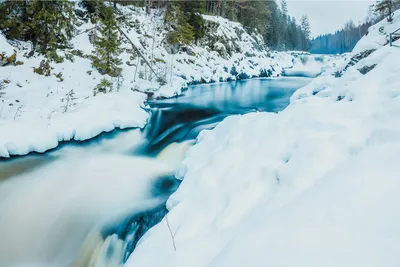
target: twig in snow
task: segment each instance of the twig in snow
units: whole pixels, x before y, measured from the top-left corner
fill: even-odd
[[[179,225],[178,227],[175,232],[176,233],[172,233],[172,231],[168,220],[168,216],[166,214],[166,221],[171,237],[173,245],[174,250],[176,251],[175,236],[177,233],[180,227]]]
[[[14,116],[14,121],[17,117],[18,119],[18,115],[21,110],[23,106],[24,105],[21,105],[17,108],[16,112]]]

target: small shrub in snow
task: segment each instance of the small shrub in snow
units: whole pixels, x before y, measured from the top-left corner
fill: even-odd
[[[51,75],[51,70],[53,69],[50,65],[49,60],[42,60],[39,67],[34,67],[33,70],[34,72],[40,75],[49,76]]]
[[[84,51],[77,49],[73,49],[75,50],[71,50],[71,54],[75,56],[82,57],[86,57],[83,52]]]
[[[5,53],[0,53],[0,66],[3,66],[11,64],[15,64],[16,60],[16,52],[14,49],[14,54],[8,57]]]
[[[158,84],[162,86],[167,84],[167,81],[165,76],[158,76],[156,80]]]
[[[74,55],[71,53],[65,53],[65,58],[71,62],[74,62]]]
[[[112,91],[113,83],[105,78],[103,78],[100,82],[94,89],[94,96],[95,96],[99,93],[106,93]]]
[[[64,79],[61,72],[60,72],[57,74],[53,73],[53,74],[58,80],[60,82],[64,81]]]
[[[63,111],[63,113],[67,112],[70,107],[75,105],[76,104],[72,102],[76,99],[75,94],[73,90],[72,90],[70,91],[69,91],[61,101],[62,102],[66,104],[63,107],[62,105]]]

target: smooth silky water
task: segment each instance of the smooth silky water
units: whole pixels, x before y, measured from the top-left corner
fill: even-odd
[[[278,112],[282,110],[289,104],[289,100],[294,91],[310,82],[311,78],[299,77],[286,77],[271,79],[255,79],[215,84],[190,86],[181,97],[147,102],[149,111],[152,115],[145,129],[116,130],[85,142],[68,142],[44,154],[33,154],[0,161],[0,267],[25,266],[49,267],[84,266],[119,266],[126,261],[135,248],[139,240],[149,228],[160,222],[167,212],[165,205],[166,199],[179,187],[179,181],[174,178],[174,171],[184,156],[185,151],[193,142],[201,130],[212,128],[227,116],[257,111]]]

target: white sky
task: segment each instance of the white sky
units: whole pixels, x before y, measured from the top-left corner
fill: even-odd
[[[298,22],[302,15],[307,15],[309,19],[311,27],[312,35],[314,37],[320,34],[328,33],[332,33],[341,28],[345,22],[351,19],[357,24],[365,19],[368,13],[368,7],[377,1],[371,0],[287,0],[289,15],[294,16]],[[280,0],[276,1],[280,6]]]

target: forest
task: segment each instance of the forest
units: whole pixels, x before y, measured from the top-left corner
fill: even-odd
[[[368,28],[386,17],[388,23],[393,20],[394,11],[400,8],[400,0],[381,0],[370,6],[369,13],[364,22],[361,22],[357,25],[351,20],[345,23],[344,27],[334,33],[325,34],[318,36],[311,41],[310,50],[311,53],[322,54],[340,54],[352,51],[356,44],[364,35],[368,34]]]
[[[118,60],[114,57],[118,54],[120,41],[118,29],[121,18],[118,12],[118,5],[133,5],[145,8],[148,12],[155,8],[164,10],[161,14],[164,18],[165,26],[168,31],[166,41],[172,45],[183,46],[195,43],[204,36],[207,30],[202,14],[219,16],[242,23],[249,33],[257,32],[263,36],[267,46],[271,49],[280,51],[295,50],[316,53],[333,54],[349,52],[363,35],[367,33],[368,27],[377,20],[369,20],[357,26],[351,21],[347,23],[344,28],[334,33],[319,36],[311,41],[311,28],[307,16],[303,16],[299,21],[289,15],[287,1],[283,0],[279,1],[223,0],[183,1],[157,0],[120,1],[81,0],[77,4],[89,12],[92,23],[99,23],[99,37],[95,44],[97,51],[93,55],[93,66],[101,69],[104,74],[118,75]],[[59,0],[48,1],[30,0],[17,1],[7,0],[0,2],[0,31],[10,40],[30,41],[33,45],[33,50],[42,54],[55,61],[59,60],[55,49],[62,49],[68,46],[68,42],[75,33],[77,12],[75,1]],[[377,3],[374,11],[378,12],[381,17],[392,16],[393,11],[398,7],[399,0],[384,0]]]
[[[101,20],[103,24],[111,26],[112,19],[117,22],[118,4],[127,5],[133,5],[145,7],[149,12],[151,8],[165,9],[164,16],[165,22],[169,29],[168,41],[173,44],[188,44],[195,42],[205,34],[204,20],[201,14],[215,15],[224,17],[242,23],[249,32],[256,31],[262,35],[270,48],[278,50],[308,50],[311,31],[306,15],[298,22],[288,14],[287,4],[285,0],[278,3],[274,1],[259,1],[241,0],[171,1],[162,0],[158,1],[151,0],[131,1],[116,1],[82,0],[79,4],[90,12],[92,21]],[[7,0],[0,3],[0,30],[7,38],[33,42],[37,50],[45,54],[57,48],[61,48],[66,45],[74,30],[75,17],[74,2],[64,0],[44,1],[35,0],[13,1]],[[103,23],[106,19],[110,23]]]
[[[344,29],[338,30],[334,33],[321,35],[312,40],[310,50],[311,53],[320,54],[340,54],[352,51],[357,42],[367,33],[369,27],[374,24],[374,21],[367,21],[361,24],[356,26],[353,21],[350,21],[345,24]]]

